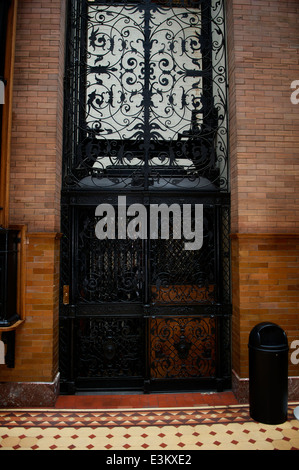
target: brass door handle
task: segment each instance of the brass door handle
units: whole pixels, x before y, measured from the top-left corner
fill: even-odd
[[[63,288],[63,303],[64,305],[68,305],[69,303],[69,285],[64,285]]]

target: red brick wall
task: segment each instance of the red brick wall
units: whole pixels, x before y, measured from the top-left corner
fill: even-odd
[[[230,160],[232,207],[232,233],[237,235],[232,239],[233,307],[233,368],[242,377],[248,376],[247,346],[249,330],[258,322],[271,319],[286,329],[290,340],[299,338],[298,260],[299,202],[297,195],[299,155],[299,105],[291,104],[291,82],[299,79],[298,45],[299,41],[299,0],[226,0],[227,20],[230,129]],[[65,0],[19,0],[14,87],[10,195],[10,223],[28,225],[27,277],[26,286],[26,321],[17,331],[16,344],[17,350],[15,370],[0,366],[0,381],[52,381],[57,371],[58,340],[58,264],[59,242],[55,237],[60,228],[59,220],[61,177],[64,44]],[[291,368],[290,372],[298,376],[298,370]],[[289,235],[282,239],[279,234]]]

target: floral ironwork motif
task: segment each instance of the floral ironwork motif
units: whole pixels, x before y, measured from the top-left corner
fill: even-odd
[[[216,222],[215,216],[215,212],[212,207],[204,207],[204,227],[203,246],[201,250],[189,251],[184,250],[184,245],[182,241],[174,239],[151,241],[150,257],[151,267],[151,301],[156,304],[167,303],[175,304],[178,303],[183,304],[193,302],[195,303],[212,304],[218,301],[216,289],[215,288],[218,281],[217,274],[216,259],[216,249],[215,236],[213,228]]]
[[[142,255],[142,244],[140,240],[98,240],[95,236],[95,229],[96,219],[94,215],[94,207],[82,209],[78,220],[78,248],[76,257],[77,261],[76,269],[77,275],[77,298],[78,302],[92,303],[107,302],[137,302],[141,302],[143,298],[143,281],[144,277]]]
[[[216,374],[216,319],[207,317],[193,318],[178,317],[176,318],[151,319],[151,377],[155,379],[161,378],[212,377]]]
[[[188,388],[230,386],[230,314],[229,207],[227,131],[224,0],[68,0],[67,57],[65,75],[64,149],[61,209],[61,292],[65,286],[69,293],[69,301],[65,304],[61,293],[60,316],[60,352],[61,388],[68,391],[99,389],[158,390]],[[100,239],[94,234],[98,219],[95,210],[100,203],[107,203],[115,209],[113,220],[118,231],[117,203],[120,195],[126,197],[127,205],[137,203],[147,208],[152,204],[203,205],[203,244],[199,250],[185,250],[183,237],[132,239],[128,237]],[[195,213],[192,212],[192,232],[195,225]],[[173,219],[170,215],[169,228],[171,234]]]
[[[144,358],[142,353],[143,331],[141,320],[126,318],[119,318],[103,317],[100,319],[80,319],[77,324],[77,335],[78,339],[76,355],[78,359],[78,375],[81,377],[99,377],[103,378],[137,376],[142,376],[144,373]]]
[[[224,26],[222,1],[208,0],[176,2],[146,0],[139,2],[101,2],[84,0],[80,8],[74,1],[68,69],[68,90],[70,97],[67,110],[68,138],[68,162],[64,182],[66,187],[125,189],[129,187],[140,188],[222,190],[226,188],[227,177],[226,112],[226,78],[224,48]]]

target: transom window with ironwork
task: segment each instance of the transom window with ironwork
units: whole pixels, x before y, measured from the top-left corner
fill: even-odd
[[[229,199],[228,177],[224,0],[168,0],[116,1],[69,0],[65,88],[65,128],[61,209],[61,244],[60,353],[61,389],[73,392],[79,390],[168,390],[230,387],[230,304]],[[153,224],[152,214],[157,214]]]
[[[66,81],[68,93],[66,103],[67,131],[64,180],[65,187],[117,189],[129,188],[146,189],[174,189],[227,190],[227,134],[226,77],[224,47],[223,1],[210,0],[142,1],[83,1],[71,0],[69,44]]]

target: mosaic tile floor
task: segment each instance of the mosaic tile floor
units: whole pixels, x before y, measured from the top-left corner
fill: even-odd
[[[267,425],[255,422],[250,418],[248,405],[211,406],[176,408],[94,410],[64,409],[37,410],[19,409],[0,409],[0,450],[101,450],[120,451],[153,450],[182,452],[196,450],[299,450],[299,422],[294,416],[295,405],[289,405],[288,419],[284,424],[274,425]]]

